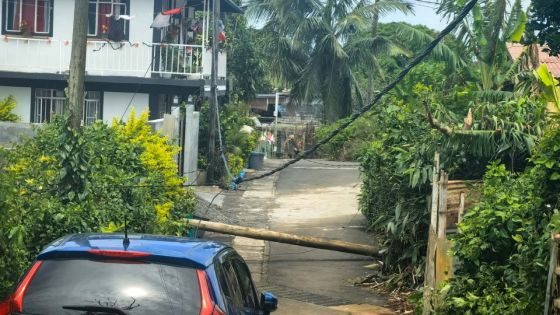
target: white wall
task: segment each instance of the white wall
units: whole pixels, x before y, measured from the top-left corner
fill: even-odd
[[[137,93],[128,109],[126,109],[133,95],[133,93],[109,92],[104,92],[103,105],[103,120],[108,123],[112,123],[113,118],[121,119],[126,108],[123,120],[125,121],[128,119],[131,109],[134,107],[138,116],[143,110],[149,110],[149,94],[145,94]]]
[[[17,114],[20,118],[20,122],[30,122],[31,104],[31,88],[27,87],[16,87],[0,86],[0,100],[4,99],[10,95],[14,96],[17,104],[13,111],[13,113]]]
[[[133,42],[138,42],[141,44],[142,42],[151,43],[152,41],[153,31],[150,27],[153,21],[154,15],[154,0],[130,0],[130,16],[134,15],[136,17],[130,21],[129,41]]]
[[[130,15],[136,17],[130,21],[129,38],[131,42],[152,42],[152,30],[150,26],[153,21],[154,0],[130,0]],[[74,0],[54,0],[53,25],[53,39],[64,40],[71,40],[72,36],[73,15],[74,7]]]
[[[68,71],[70,59],[73,21],[74,0],[55,0],[53,7],[53,36],[49,39],[45,36],[35,36],[31,38],[20,37],[13,35],[7,40],[0,40],[0,71],[59,73]],[[130,0],[130,14],[136,17],[129,22],[129,38],[130,42],[137,45],[131,47],[128,43],[116,50],[112,49],[102,41],[93,39],[88,40],[86,70],[93,75],[143,76],[146,70],[151,63],[152,49],[142,44],[142,42],[151,43],[153,32],[150,26],[153,20],[154,0]],[[0,5],[0,18],[2,15],[2,10]]]
[[[53,7],[53,39],[65,41],[66,40],[70,41],[72,38],[73,22],[74,6],[75,0],[55,0]],[[85,20],[84,23],[88,23]]]

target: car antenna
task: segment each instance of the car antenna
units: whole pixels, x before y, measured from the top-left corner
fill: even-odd
[[[125,250],[127,250],[130,244],[130,239],[128,238],[128,234],[127,217],[125,213],[124,220],[124,233],[123,246]]]

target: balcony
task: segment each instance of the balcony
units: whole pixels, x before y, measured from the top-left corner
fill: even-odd
[[[86,71],[88,75],[107,76],[154,77],[195,80],[209,78],[211,71],[211,49],[207,49],[201,45],[193,45],[154,43],[111,43],[103,41],[88,41],[87,48]],[[36,73],[54,73],[61,74],[68,73],[71,53],[71,42],[48,39],[12,37],[4,37],[0,42],[0,71]],[[226,53],[221,52],[218,59],[218,77],[225,78],[226,74]]]

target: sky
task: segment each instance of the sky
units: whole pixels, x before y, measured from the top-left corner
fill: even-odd
[[[413,25],[421,24],[440,32],[450,21],[449,21],[436,13],[437,4],[437,0],[409,0],[414,6],[414,14],[406,14],[394,12],[380,18],[380,22],[398,22],[403,21]],[[525,9],[529,6],[530,0],[522,0],[522,4]],[[261,23],[256,23],[252,22],[253,26],[258,28],[262,27]]]
[[[414,4],[414,14],[406,15],[402,13],[391,13],[380,19],[381,22],[398,22],[402,21],[407,22],[413,25],[421,24],[440,32],[450,21],[444,19],[436,13],[437,4],[435,4],[436,0],[410,0],[410,2]],[[530,5],[530,0],[522,0],[522,4],[525,9]]]
[[[436,12],[435,6],[427,4],[420,3],[416,3],[416,1],[411,1],[415,4],[414,9],[414,14],[406,15],[402,13],[392,13],[388,14],[380,19],[380,22],[398,22],[403,21],[409,23],[413,25],[420,24],[427,26],[432,29],[439,31],[445,27],[447,23],[447,19],[443,19]]]

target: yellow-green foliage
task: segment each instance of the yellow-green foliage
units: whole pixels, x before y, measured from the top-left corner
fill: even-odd
[[[238,174],[243,170],[244,164],[244,160],[241,156],[230,153],[226,153],[226,157],[228,162],[228,165],[232,174]]]
[[[195,199],[193,191],[182,186],[183,179],[177,175],[177,167],[173,158],[178,149],[168,144],[166,138],[152,132],[147,124],[147,112],[137,118],[133,113],[127,123],[115,123],[110,127],[100,122],[78,130],[68,129],[68,121],[61,117],[39,129],[35,137],[20,144],[11,150],[0,150],[0,233],[0,301],[41,249],[55,239],[69,233],[98,232],[118,232],[123,230],[125,217],[130,232],[177,235],[185,235],[189,231],[184,220],[194,211]]]
[[[16,103],[14,97],[10,95],[6,98],[2,100],[0,100],[0,121],[16,121],[20,120],[19,116],[16,116],[18,115],[12,113],[12,110],[16,107]]]
[[[140,161],[142,165],[151,171],[159,172],[165,176],[165,185],[180,185],[182,181],[177,175],[177,166],[173,157],[179,152],[179,147],[170,145],[165,137],[153,132],[148,123],[149,112],[143,111],[139,117],[136,117],[136,110],[133,108],[128,120],[125,124],[119,123],[114,119],[112,127],[116,131],[117,137],[123,141],[128,141],[133,144],[138,145],[144,149],[140,155]]]

